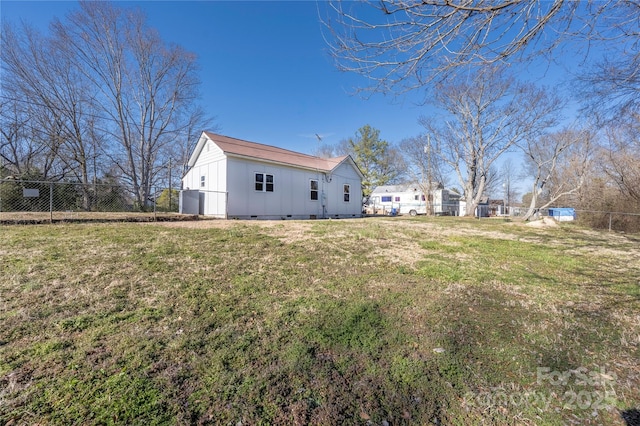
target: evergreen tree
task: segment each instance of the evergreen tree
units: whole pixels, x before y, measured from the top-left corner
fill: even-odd
[[[395,182],[401,174],[402,166],[402,160],[397,150],[389,145],[387,141],[380,139],[380,131],[367,124],[361,128],[356,132],[355,137],[347,139],[347,149],[360,169],[364,176],[363,183],[363,195],[368,196],[375,187]]]

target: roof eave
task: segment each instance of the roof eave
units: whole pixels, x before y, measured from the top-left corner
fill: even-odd
[[[206,141],[210,139],[206,132],[202,132],[200,137],[192,154],[189,159],[187,164],[189,168],[193,167],[197,161],[197,160],[201,153],[203,148],[206,143]]]

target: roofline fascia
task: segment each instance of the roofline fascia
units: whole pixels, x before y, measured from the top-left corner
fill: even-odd
[[[192,154],[189,158],[187,164],[190,168],[194,166],[201,153],[204,146],[203,139],[210,140],[209,136],[203,131],[200,136]],[[191,161],[193,158],[193,165]]]

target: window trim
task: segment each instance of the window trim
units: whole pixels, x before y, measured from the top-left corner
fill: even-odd
[[[264,192],[264,173],[260,173],[256,172],[254,174],[254,190],[257,192]]]
[[[254,192],[274,192],[275,188],[275,181],[273,173],[259,172],[254,172]]]
[[[317,179],[309,179],[309,192],[310,200],[313,201],[318,201],[319,199],[319,180]],[[315,181],[315,189],[313,188],[313,184]],[[315,194],[315,199],[314,196],[314,192]]]
[[[343,202],[348,203],[350,203],[350,184],[343,184]]]
[[[200,187],[202,188],[206,187],[206,175],[201,175],[200,180]]]
[[[265,176],[265,192],[274,192],[274,175],[265,173],[264,178]]]

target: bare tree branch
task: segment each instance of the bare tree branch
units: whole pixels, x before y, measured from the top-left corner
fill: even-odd
[[[626,197],[640,204],[640,139],[638,131],[640,123],[636,115],[636,122],[630,121],[623,125],[619,126],[608,126],[605,130],[605,142],[601,152],[601,167],[605,174],[619,189],[621,194]]]
[[[363,90],[394,93],[423,88],[426,83],[456,74],[470,66],[511,63],[515,61],[527,61],[539,55],[551,56],[561,44],[573,50],[588,49],[591,44],[627,39],[637,40],[637,22],[640,12],[637,5],[623,0],[589,1],[545,0],[524,1],[508,0],[497,1],[477,0],[364,0],[360,2],[337,1],[331,2],[327,16],[323,18],[332,55],[339,69],[359,73],[370,79],[371,84]]]

